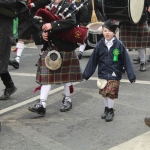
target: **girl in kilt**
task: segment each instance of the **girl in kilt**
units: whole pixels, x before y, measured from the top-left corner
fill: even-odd
[[[73,90],[72,82],[81,82],[82,80],[82,74],[78,58],[77,57],[75,51],[76,47],[76,43],[66,41],[62,39],[56,37],[53,33],[59,33],[72,29],[76,24],[76,20],[74,15],[72,15],[72,16],[66,19],[58,20],[53,22],[47,23],[46,23],[42,26],[42,30],[43,30],[42,36],[45,41],[41,56],[38,62],[38,65],[36,78],[36,82],[41,85],[40,98],[40,99],[33,107],[29,107],[28,110],[42,115],[45,115],[46,111],[46,103],[48,96],[52,84],[58,84],[63,83],[64,85],[64,97],[62,101],[62,106],[60,109],[61,112],[65,112],[70,110],[72,107],[71,97],[70,96],[73,91]],[[62,62],[61,66],[57,69],[55,70],[51,70],[47,68],[45,62],[45,58],[50,50],[47,47],[47,41],[50,42],[51,48],[59,52],[61,56]],[[54,15],[62,2],[62,0],[54,0],[54,3],[49,7],[53,8],[56,7],[56,9],[52,11],[51,11]],[[64,3],[60,12],[61,14],[61,11],[68,7],[68,4]],[[67,12],[69,13],[73,10],[69,11]]]
[[[129,22],[120,22],[120,23],[119,27],[120,25],[119,39],[123,42],[127,49],[136,49],[138,52],[139,57],[137,59],[133,59],[133,61],[136,61],[140,63],[140,71],[146,71],[146,48],[149,48],[150,46],[150,32],[149,32],[147,20],[148,20],[147,13],[148,12],[149,14],[150,10],[150,0],[145,0],[145,9],[141,19],[139,23],[137,24],[133,24]]]
[[[114,103],[114,99],[117,99],[119,90],[120,81],[122,77],[122,73],[123,67],[124,67],[128,75],[129,80],[131,83],[135,82],[136,78],[132,65],[131,61],[125,47],[123,43],[116,38],[115,34],[118,27],[117,25],[110,20],[108,20],[102,25],[103,31],[103,33],[104,37],[99,41],[94,50],[91,56],[83,73],[83,78],[87,80],[92,76],[95,71],[97,66],[98,66],[98,75],[99,81],[103,84],[99,84],[99,82],[98,81],[99,93],[103,96],[104,100],[104,106],[105,104],[104,114],[102,114],[101,118],[106,120],[108,122],[113,120],[114,114],[114,108],[113,110]]]

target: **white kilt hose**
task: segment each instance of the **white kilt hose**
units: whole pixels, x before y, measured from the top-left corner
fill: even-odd
[[[43,85],[48,84],[64,83],[71,82],[80,82],[84,79],[82,79],[82,74],[79,61],[76,55],[75,51],[67,52],[60,52],[60,54],[62,58],[62,64],[60,68],[56,70],[51,70],[46,67],[45,62],[45,58],[48,52],[49,51],[44,51],[40,58],[38,62],[38,65],[36,77],[36,82]]]

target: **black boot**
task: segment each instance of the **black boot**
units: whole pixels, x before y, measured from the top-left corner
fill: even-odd
[[[141,72],[146,71],[147,67],[146,69],[146,63],[141,63],[140,66],[140,71],[143,71]]]
[[[0,100],[7,100],[11,97],[10,96],[18,89],[14,86],[10,88],[6,88],[4,91],[4,93],[0,98]]]
[[[101,116],[101,119],[106,119],[106,117],[108,113],[108,107],[105,107],[104,112]]]
[[[17,69],[19,68],[19,64],[16,60],[16,59],[12,60],[9,60],[9,65],[15,67],[13,68]]]
[[[63,103],[61,108],[60,111],[61,112],[65,112],[70,110],[71,108],[72,110],[72,103],[68,101],[65,99],[66,97],[65,95],[62,101],[62,103]]]
[[[108,115],[107,115],[105,120],[107,121],[105,122],[109,122],[112,121],[114,116],[114,112],[113,108],[108,108]]]
[[[45,109],[41,103],[40,104],[40,99],[32,108],[30,106],[28,109],[29,111],[34,112],[41,115],[45,115],[46,111],[46,107]]]
[[[83,52],[79,52],[78,54],[78,58],[81,59],[83,54]]]

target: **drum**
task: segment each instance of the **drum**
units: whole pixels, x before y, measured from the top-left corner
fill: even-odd
[[[98,33],[98,29],[105,23],[102,22],[94,22],[96,23],[91,23],[87,25],[88,30],[87,43],[89,46],[94,48],[98,42],[103,36],[103,35]]]
[[[134,24],[138,23],[140,20],[143,12],[144,6],[144,4],[145,0],[137,0],[139,1],[135,0],[102,0],[102,11],[105,18],[106,19],[108,19],[120,21],[128,21]]]

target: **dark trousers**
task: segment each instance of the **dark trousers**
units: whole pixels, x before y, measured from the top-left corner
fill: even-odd
[[[10,75],[9,72],[4,73],[0,74],[1,80],[2,80],[4,85],[5,85],[6,88],[11,88],[15,85],[14,84]]]

